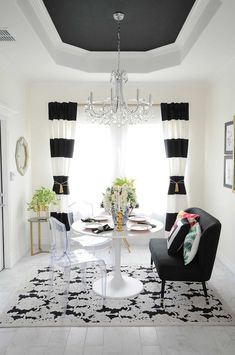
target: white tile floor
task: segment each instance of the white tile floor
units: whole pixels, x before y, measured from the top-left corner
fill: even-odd
[[[58,328],[49,327],[27,328],[0,328],[0,355],[54,355],[94,355],[141,355],[174,355],[183,354],[187,355],[196,354],[208,355],[212,354],[235,355],[235,326],[190,326],[170,326],[148,327],[120,327]],[[33,271],[48,264],[48,254],[24,257],[12,270],[6,270],[0,273],[0,312],[14,295],[15,291],[24,285],[25,281]],[[217,260],[210,283],[212,284],[235,312],[235,276]],[[146,246],[132,246],[130,255],[125,248],[122,252],[122,264],[135,264],[141,262],[146,265],[149,261],[149,252]]]

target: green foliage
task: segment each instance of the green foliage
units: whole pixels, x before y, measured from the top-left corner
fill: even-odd
[[[113,181],[113,185],[119,186],[123,186],[125,184],[129,186],[129,187],[133,187],[134,185],[134,181],[133,179],[129,179],[125,177],[121,178],[117,178]]]
[[[55,192],[48,188],[42,187],[41,188],[36,190],[33,196],[31,201],[28,204],[27,202],[28,206],[27,210],[29,211],[31,210],[35,212],[46,211],[48,211],[50,204],[54,204],[55,205],[57,204],[57,200]]]

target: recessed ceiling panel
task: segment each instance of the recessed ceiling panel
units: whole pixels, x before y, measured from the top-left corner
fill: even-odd
[[[43,0],[49,14],[63,42],[71,45],[91,51],[117,51],[117,24],[113,18],[113,13],[118,11],[124,12],[125,17],[121,24],[121,51],[146,51],[161,47],[169,44],[174,43],[192,7],[196,0],[66,0],[62,1],[54,0]]]

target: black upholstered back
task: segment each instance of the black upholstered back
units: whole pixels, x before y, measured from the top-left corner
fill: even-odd
[[[205,281],[209,280],[211,275],[214,263],[218,245],[220,235],[221,227],[221,223],[215,218],[203,210],[199,208],[194,207],[192,208],[188,208],[186,211],[190,213],[197,213],[200,217],[199,222],[202,229],[202,233],[201,237],[198,251],[198,255],[197,255],[200,267],[203,273],[203,278]]]

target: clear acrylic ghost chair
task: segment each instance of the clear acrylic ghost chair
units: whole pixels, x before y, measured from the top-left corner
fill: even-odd
[[[87,214],[88,209],[86,209],[86,214],[83,212],[79,210],[79,205],[75,203],[74,203],[69,206],[68,220],[70,227],[70,238],[75,238],[76,242],[71,241],[71,245],[73,245],[73,247],[79,247],[88,250],[94,254],[95,254],[97,250],[101,250],[112,246],[112,242],[110,238],[105,238],[101,236],[94,236],[94,237],[77,233],[71,228],[73,223],[81,219],[81,218],[92,217],[93,213],[93,209],[91,204],[89,203],[90,207],[91,205],[91,211],[90,209],[91,215]]]
[[[70,241],[66,231],[65,225],[54,218],[50,216],[49,220],[51,231],[51,250],[50,273],[50,296],[55,286],[56,289],[56,283],[54,286],[54,280],[55,268],[58,267],[63,270],[63,292],[64,296],[63,301],[63,313],[65,313],[67,308],[69,288],[70,278],[70,271],[74,268],[78,268],[81,273],[81,277],[84,284],[86,290],[86,268],[93,266],[93,267],[98,266],[103,281],[102,284],[102,293],[103,305],[106,294],[106,265],[104,260],[96,258],[95,256],[91,254],[87,251],[83,249],[72,251],[70,249]]]

